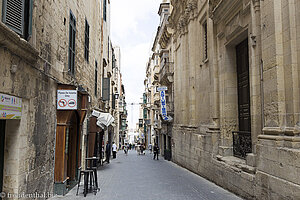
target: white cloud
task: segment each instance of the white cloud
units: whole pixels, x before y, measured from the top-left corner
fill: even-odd
[[[157,13],[161,0],[111,0],[111,35],[113,44],[119,45],[121,49],[121,70],[123,78],[123,83],[125,87],[126,97],[127,103],[139,103],[144,89],[145,68],[148,60],[153,37],[156,32],[159,21],[159,17]],[[135,124],[138,122],[139,114],[139,107],[128,105],[127,109],[129,113],[128,119],[129,123],[129,128],[135,128]]]

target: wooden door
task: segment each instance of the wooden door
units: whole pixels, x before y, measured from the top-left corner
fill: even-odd
[[[5,138],[5,127],[6,121],[4,120],[0,120],[0,193],[2,192],[3,184],[3,176],[4,160],[4,154]],[[1,196],[0,199],[2,199]]]
[[[251,130],[251,126],[250,105],[250,97],[249,76],[249,60],[248,43],[248,39],[246,39],[238,45],[236,46],[237,68],[238,93],[238,109],[239,127],[239,131],[243,131],[250,132]]]

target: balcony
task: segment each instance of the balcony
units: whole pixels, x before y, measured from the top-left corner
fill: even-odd
[[[154,129],[161,129],[162,128],[161,125],[161,120],[154,120]]]
[[[160,72],[159,82],[162,84],[169,84],[173,82],[173,63],[167,62],[162,62],[161,65],[162,63],[161,67]]]
[[[152,82],[152,83],[154,86],[157,82],[158,84],[159,79],[159,75],[160,69],[159,65],[155,65],[153,69],[154,76]]]
[[[154,103],[159,103],[160,99],[160,95],[159,92],[155,92],[153,97]]]
[[[166,106],[167,104],[167,110],[168,116],[169,114],[172,115],[174,114],[174,106],[173,102],[167,102]]]

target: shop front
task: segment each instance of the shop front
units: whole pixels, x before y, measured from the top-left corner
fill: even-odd
[[[13,165],[9,165],[12,163],[11,156],[4,152],[12,152],[15,147],[16,149],[15,143],[11,142],[8,143],[8,141],[12,141],[12,137],[13,139],[17,133],[16,129],[19,125],[21,117],[22,111],[22,99],[17,97],[5,94],[0,93],[0,194],[8,188],[3,188],[11,184],[7,180],[14,180],[15,177],[11,176],[10,171],[6,170]]]
[[[55,194],[63,195],[67,193],[76,183],[78,179],[78,171],[81,166],[81,151],[82,125],[86,115],[88,102],[87,99],[87,94],[76,90],[76,87],[68,85],[59,85],[57,93],[57,117],[56,138],[55,153],[54,186],[54,190]]]

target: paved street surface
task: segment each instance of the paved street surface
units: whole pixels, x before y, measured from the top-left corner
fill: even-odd
[[[210,182],[169,161],[165,161],[160,157],[158,161],[152,159],[153,154],[146,153],[146,155],[137,155],[136,151],[131,150],[127,156],[121,151],[118,152],[117,159],[112,160],[110,164],[106,164],[98,170],[98,180],[101,191],[96,194],[88,193],[86,198],[83,197],[82,188],[80,188],[80,194],[76,197],[76,192],[77,186],[64,197],[58,196],[51,199],[51,200],[72,199],[80,199],[125,200],[240,200],[242,199]]]

